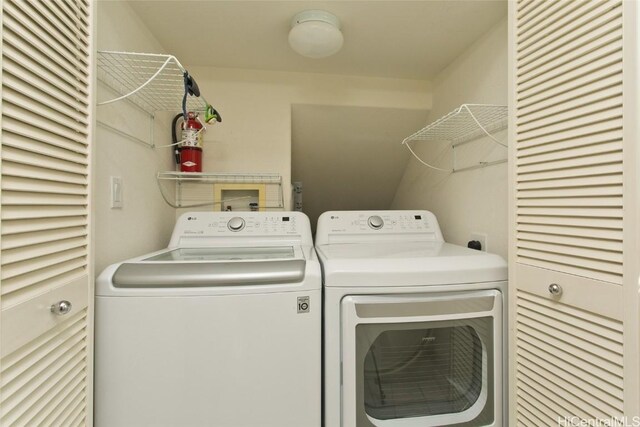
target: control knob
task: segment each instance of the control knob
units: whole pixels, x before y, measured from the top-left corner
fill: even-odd
[[[384,226],[384,222],[382,218],[379,216],[375,215],[368,218],[368,225],[373,229],[380,229]]]
[[[245,221],[243,218],[239,217],[234,217],[228,221],[227,226],[229,230],[234,232],[241,231],[245,226]]]

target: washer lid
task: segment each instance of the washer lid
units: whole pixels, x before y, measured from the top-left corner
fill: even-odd
[[[119,266],[113,277],[113,285],[117,288],[159,288],[168,287],[172,288],[193,287],[238,286],[297,283],[303,281],[305,274],[305,260],[287,260],[289,261],[230,262],[220,262],[216,263],[206,262],[163,263],[124,263]]]
[[[293,246],[274,246],[270,247],[213,247],[191,248],[180,248],[166,251],[147,258],[142,259],[143,262],[152,261],[177,262],[182,261],[239,261],[285,259],[295,259],[295,252]]]
[[[316,248],[323,266],[325,286],[349,287],[354,286],[413,286],[476,283],[507,280],[507,266],[504,260],[497,255],[470,249],[442,242],[426,242],[396,242],[374,243],[336,244],[321,245]]]

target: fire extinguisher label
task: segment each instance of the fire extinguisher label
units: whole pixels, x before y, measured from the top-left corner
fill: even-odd
[[[195,129],[185,129],[182,133],[182,137],[183,141],[182,146],[185,147],[195,147],[202,148],[202,133]]]

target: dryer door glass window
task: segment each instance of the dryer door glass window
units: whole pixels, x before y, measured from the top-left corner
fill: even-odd
[[[359,396],[357,400],[365,412],[359,416],[362,425],[384,425],[385,420],[414,418],[417,425],[485,425],[493,420],[491,399],[493,387],[493,367],[492,342],[493,319],[488,317],[462,320],[391,324],[361,324],[356,327],[357,379]],[[450,422],[442,423],[444,415]]]

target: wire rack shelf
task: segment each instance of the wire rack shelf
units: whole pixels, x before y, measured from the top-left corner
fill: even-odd
[[[98,79],[119,95],[114,98],[99,102],[98,105],[104,105],[126,99],[151,115],[159,111],[168,111],[175,112],[182,111],[182,101],[184,93],[184,74],[186,70],[174,55],[108,51],[98,51],[97,58],[97,67]],[[187,98],[187,111],[204,111],[208,105],[203,96],[198,97],[190,95]]]
[[[487,137],[500,146],[507,148],[507,144],[495,138],[493,134],[504,129],[508,126],[508,107],[503,105],[481,104],[462,104],[461,106],[404,139],[401,143],[406,146],[414,157],[424,165],[436,170],[447,172],[457,172],[502,163],[507,160],[487,162],[480,162],[476,165],[463,168],[456,168],[455,161],[455,148],[482,137]],[[415,153],[410,144],[414,141],[437,141],[450,142],[454,153],[454,165],[450,170],[434,166],[424,161]]]
[[[282,180],[281,175],[273,173],[216,173],[194,172],[179,172],[168,171],[164,172],[158,172],[157,177],[158,180],[171,180],[181,182],[195,182],[211,184],[216,183],[246,183],[269,184],[281,184]]]
[[[203,208],[212,207],[215,211],[231,202],[249,207],[249,202],[259,202],[258,209],[263,210],[284,210],[284,202],[281,175],[272,173],[190,173],[167,171],[157,173],[157,180],[160,192],[166,203],[175,208]],[[241,193],[254,190],[261,191],[258,201]],[[216,188],[234,191],[239,194],[226,199],[221,191],[216,191]],[[175,198],[169,197],[167,189],[174,182]]]
[[[427,141],[449,141],[457,145],[483,136],[487,133],[494,133],[507,127],[508,115],[507,106],[483,104],[464,104],[456,109],[408,137],[402,143],[416,140]]]

